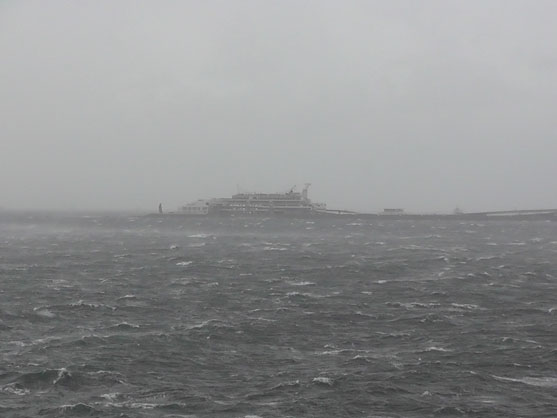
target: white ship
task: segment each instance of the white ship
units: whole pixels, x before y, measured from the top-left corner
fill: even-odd
[[[216,198],[204,200],[200,200],[187,204],[180,209],[180,213],[191,215],[208,215],[212,214],[229,215],[255,215],[276,214],[295,215],[327,212],[325,203],[315,203],[310,200],[308,196],[308,191],[310,184],[306,183],[301,193],[295,191],[295,186],[285,193],[238,193],[228,198]]]

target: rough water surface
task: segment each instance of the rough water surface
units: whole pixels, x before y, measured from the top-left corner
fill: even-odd
[[[556,417],[557,407],[557,223],[537,221],[492,221],[482,222],[334,218],[309,220],[265,219],[160,218],[117,215],[5,214],[0,214],[0,416],[5,417],[417,417]]]

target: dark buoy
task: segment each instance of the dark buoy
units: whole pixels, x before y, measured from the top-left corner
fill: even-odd
[[[159,213],[159,214],[163,214],[162,203],[159,203],[158,209]]]

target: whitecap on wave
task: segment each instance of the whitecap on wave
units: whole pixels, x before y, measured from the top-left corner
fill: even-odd
[[[20,396],[24,396],[30,394],[30,390],[19,385],[12,383],[0,387],[0,392],[17,395]]]
[[[75,308],[77,307],[82,308],[96,309],[101,308],[113,310],[117,309],[115,307],[103,304],[98,303],[94,303],[84,302],[83,300],[79,300],[76,302],[70,303],[68,306]]]
[[[472,310],[483,309],[481,307],[475,304],[466,304],[452,303],[451,306],[453,306],[455,308],[468,310]]]
[[[118,323],[109,327],[109,328],[126,329],[136,329],[140,328],[140,326],[136,324],[125,322],[127,321],[123,321],[123,322]]]
[[[112,402],[108,402],[103,405],[110,407],[117,408],[145,409],[154,409],[158,407],[163,405],[151,403],[141,402],[122,402],[118,403]]]
[[[56,316],[54,313],[47,309],[42,308],[36,309],[38,308],[34,308],[35,314],[38,316],[45,318],[55,318]]]
[[[207,238],[211,236],[210,234],[200,233],[198,234],[193,234],[188,236],[188,238]]]
[[[114,401],[120,395],[118,392],[115,392],[111,393],[101,394],[100,397],[107,400],[112,401]]]
[[[434,351],[441,352],[451,352],[452,350],[441,347],[435,346],[429,346],[424,349],[425,352],[430,352]]]
[[[289,292],[285,295],[290,298],[306,298],[319,299],[324,298],[333,297],[339,294],[339,292],[334,292],[331,294],[320,295],[318,294],[303,292],[299,292],[293,291],[295,292]]]
[[[300,281],[298,282],[290,281],[289,284],[293,286],[314,286],[315,284],[314,282],[308,281]]]
[[[133,294],[127,294],[123,296],[118,298],[117,300],[132,299],[137,299],[137,296]]]
[[[331,386],[333,385],[333,381],[331,378],[327,377],[323,377],[319,376],[321,377],[316,377],[312,379],[313,384],[314,383],[327,385]]]
[[[197,329],[197,330],[211,327],[214,328],[232,328],[232,326],[218,319],[210,319],[197,324],[193,325],[187,328],[192,330]]]
[[[285,251],[288,249],[284,247],[264,246],[266,247],[263,247],[263,251]]]
[[[193,243],[188,245],[188,247],[193,248],[198,248],[203,247],[207,244],[204,242],[200,242],[198,243]]]
[[[557,377],[533,377],[513,378],[494,375],[491,376],[497,380],[507,382],[520,383],[532,386],[550,388],[557,388]]]

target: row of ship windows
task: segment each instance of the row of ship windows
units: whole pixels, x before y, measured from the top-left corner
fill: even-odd
[[[239,201],[262,200],[285,200],[301,202],[303,200],[299,198],[283,197],[251,197],[249,198],[233,198],[230,200]]]
[[[300,207],[307,206],[301,202],[297,201],[284,201],[276,202],[260,201],[256,203],[254,202],[248,202],[240,201],[238,202],[230,202],[232,203],[225,205],[228,206],[250,206],[258,204],[260,205],[271,206],[293,206]]]

